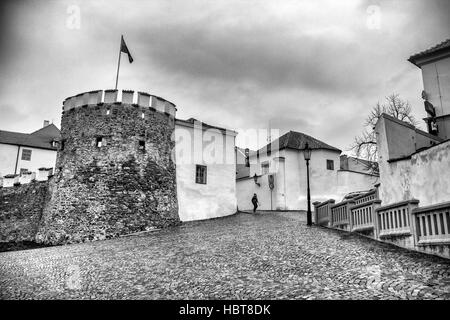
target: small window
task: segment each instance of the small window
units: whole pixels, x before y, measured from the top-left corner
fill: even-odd
[[[145,151],[145,141],[143,140],[139,140],[139,142],[138,147],[140,151]]]
[[[101,137],[97,137],[96,140],[96,145],[97,147],[101,147],[103,142],[103,138]]]
[[[28,172],[28,169],[21,168],[20,171],[20,175],[22,175]]]
[[[110,108],[107,108],[106,111],[106,115],[110,115],[111,111]]]
[[[327,160],[327,170],[334,170],[334,161],[332,160]]]
[[[22,151],[22,155],[21,159],[26,161],[30,161],[31,160],[31,156],[32,150],[28,149],[23,149]]]
[[[196,183],[201,184],[206,184],[207,182],[207,167],[202,165],[196,165]]]
[[[60,146],[60,150],[63,151],[65,147],[65,140],[61,140]]]
[[[141,118],[144,119],[145,118],[145,114],[143,111],[141,114]]]
[[[262,175],[270,173],[269,172],[269,162],[265,162],[261,164],[261,167]]]

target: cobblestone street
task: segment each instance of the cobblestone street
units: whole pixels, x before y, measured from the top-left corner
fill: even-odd
[[[0,298],[5,299],[236,299],[450,299],[450,264],[447,260],[412,252],[354,235],[316,227],[307,229],[304,214],[286,212],[282,213],[263,213],[255,215],[240,213],[234,216],[219,219],[189,223],[174,228],[138,235],[103,241],[65,246],[44,248],[22,251],[0,253]]]

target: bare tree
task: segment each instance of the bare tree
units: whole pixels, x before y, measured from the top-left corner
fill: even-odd
[[[373,173],[378,174],[378,156],[375,131],[374,128],[381,114],[385,113],[402,121],[404,121],[414,126],[419,124],[412,114],[411,106],[409,102],[401,99],[398,94],[393,93],[385,98],[385,103],[383,104],[378,103],[373,107],[364,124],[365,129],[360,136],[355,137],[353,143],[350,148],[354,152],[357,157],[367,161],[366,168]]]

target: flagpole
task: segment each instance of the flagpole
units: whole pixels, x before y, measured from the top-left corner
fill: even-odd
[[[122,40],[123,34],[121,37],[121,43],[119,49],[118,65],[116,79],[115,89],[117,90],[118,81],[119,71],[120,66],[121,54],[122,44]]]

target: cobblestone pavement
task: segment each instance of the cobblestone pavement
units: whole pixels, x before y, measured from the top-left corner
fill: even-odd
[[[128,237],[90,243],[0,253],[0,299],[53,299],[57,298],[98,299],[450,299],[450,264],[447,260],[405,250],[355,235],[316,227],[307,228],[303,214],[292,212],[279,213],[265,213],[254,215],[242,213],[229,217],[185,224],[179,227]]]

